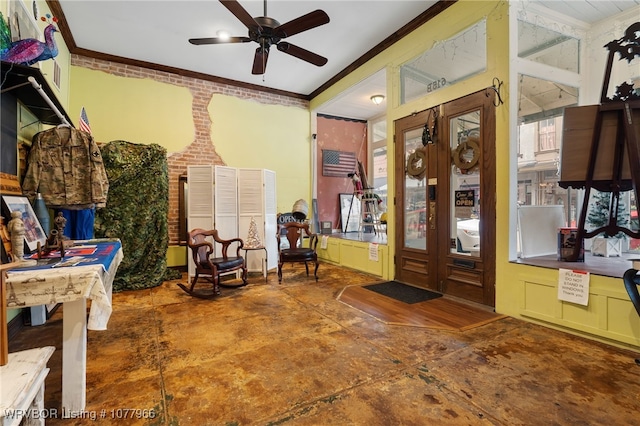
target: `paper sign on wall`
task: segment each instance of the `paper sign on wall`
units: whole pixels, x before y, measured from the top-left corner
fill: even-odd
[[[559,269],[558,299],[569,302],[580,304],[586,306],[588,305],[589,289],[589,284],[590,276],[589,272],[576,270],[564,269]]]
[[[374,261],[378,261],[378,244],[372,243],[370,243],[369,246],[369,260]]]
[[[327,249],[328,241],[328,237],[327,235],[323,235],[321,238],[321,249]]]

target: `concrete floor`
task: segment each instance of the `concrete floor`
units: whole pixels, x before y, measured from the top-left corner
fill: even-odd
[[[261,276],[250,276],[248,287],[226,290],[215,300],[196,300],[180,290],[173,281],[151,289],[113,294],[114,309],[107,331],[88,331],[87,416],[97,415],[99,419],[47,419],[48,425],[96,424],[251,425],[640,425],[640,367],[633,362],[636,354],[514,319],[507,318],[464,332],[448,332],[422,328],[387,325],[335,299],[344,286],[380,281],[371,276],[321,263],[318,283],[304,275],[304,268],[286,266],[282,285],[272,271],[267,284]],[[61,408],[61,313],[59,309],[45,326],[27,328],[9,343],[12,351],[51,344],[58,348],[49,363],[51,371],[46,383],[45,408]],[[117,419],[118,409],[154,410],[155,419],[130,418],[149,412],[129,412],[127,419]]]

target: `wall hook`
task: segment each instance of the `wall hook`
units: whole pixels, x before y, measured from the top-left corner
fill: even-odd
[[[485,93],[488,98],[491,94],[488,89],[493,89],[497,97],[497,102],[494,98],[494,106],[497,107],[503,104],[504,104],[504,102],[501,96],[500,91],[504,82],[500,81],[497,77],[494,77],[493,80],[492,86],[489,88],[487,88]]]

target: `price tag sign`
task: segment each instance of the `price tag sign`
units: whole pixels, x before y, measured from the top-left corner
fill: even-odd
[[[564,269],[559,269],[558,299],[561,300],[586,306],[588,305],[589,289],[589,284],[590,276],[589,272],[576,270]]]

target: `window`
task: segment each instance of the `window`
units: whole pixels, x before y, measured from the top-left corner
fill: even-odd
[[[512,213],[517,213],[519,206],[555,206],[563,210],[564,226],[577,227],[583,203],[587,203],[586,229],[597,229],[591,220],[605,214],[596,208],[601,196],[593,189],[589,200],[584,200],[584,189],[564,188],[559,187],[560,157],[563,143],[564,107],[582,104],[589,105],[600,103],[597,97],[605,80],[597,81],[601,76],[597,70],[590,70],[589,75],[583,71],[585,64],[596,64],[600,67],[605,67],[608,51],[605,47],[610,41],[621,37],[629,24],[620,23],[605,31],[590,33],[580,27],[558,22],[552,18],[533,11],[525,6],[513,15],[512,25],[517,25],[517,40],[513,40],[518,53],[518,59],[513,62],[516,73],[513,81],[517,82],[517,106],[511,119],[519,124],[512,131],[514,150],[517,154],[517,177],[512,180],[517,201],[512,207]],[[611,99],[621,81],[636,91],[640,75],[637,62],[617,59],[613,61],[612,78],[607,87],[605,96]],[[620,193],[618,224],[638,230],[638,208],[633,191]],[[510,257],[514,259],[521,256],[521,227],[517,224],[511,234]],[[623,251],[640,251],[640,239],[628,239],[628,245],[623,247]],[[586,239],[584,248],[588,251],[594,239]],[[554,241],[543,241],[553,247]],[[589,46],[581,41],[589,39]]]
[[[558,185],[563,115],[564,106],[577,105],[578,89],[555,82],[529,76],[519,75],[518,140],[518,200],[518,206],[545,206],[558,205],[563,206],[566,226],[576,226],[577,203],[581,198],[576,190],[562,188]]]
[[[57,61],[56,62],[54,58],[53,61],[53,67],[54,72],[53,79],[53,84],[59,89],[60,89],[61,75],[61,70],[60,66]]]
[[[517,45],[518,61],[514,62],[517,73],[517,127],[514,132],[517,156],[517,178],[513,180],[516,187],[517,200],[513,207],[516,211],[524,211],[523,206],[546,206],[562,213],[563,226],[576,226],[583,192],[572,188],[565,189],[558,186],[562,135],[564,107],[578,105],[580,74],[580,32],[564,25],[560,33],[557,24],[551,20],[528,12],[519,14],[513,22],[517,27]],[[513,257],[522,257],[522,226],[517,222],[513,240],[516,244],[512,248]],[[542,245],[556,248],[556,241],[540,241]]]
[[[387,183],[387,128],[386,117],[382,117],[370,122],[370,143],[372,155],[372,165],[369,172],[374,191],[382,200],[381,211],[386,211],[387,201],[387,194],[388,190]]]
[[[401,66],[400,70],[401,90],[401,104],[406,103],[424,96],[447,85],[457,83],[485,71],[487,62],[486,53],[486,20],[484,19],[446,40],[440,41],[423,54]]]
[[[556,149],[556,124],[557,119],[548,119],[538,122],[538,131],[539,151],[548,151]]]
[[[518,23],[518,57],[534,62],[577,73],[579,72],[579,59],[580,41],[575,37],[555,31],[537,24],[519,20]]]

